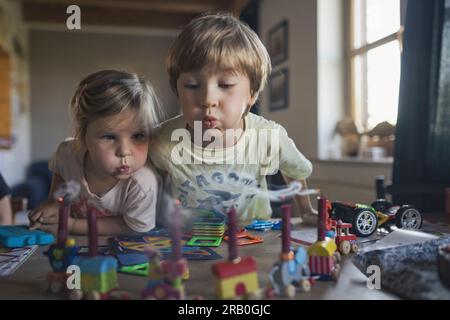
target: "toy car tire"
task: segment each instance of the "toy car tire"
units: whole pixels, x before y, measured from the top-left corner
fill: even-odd
[[[54,280],[50,283],[50,287],[49,288],[51,293],[56,294],[62,292],[63,288],[63,283]]]
[[[72,290],[69,295],[69,299],[72,300],[81,300],[83,297],[83,292],[80,290],[74,289],[76,290]]]
[[[417,230],[421,228],[423,221],[421,213],[417,209],[412,206],[408,205],[403,205],[405,206],[400,207],[397,212],[395,216],[395,223],[398,228]]]
[[[377,229],[378,219],[376,215],[372,210],[365,208],[356,208],[353,213],[353,217],[351,222],[353,226],[352,225],[351,231],[359,237],[367,237],[373,234]]]
[[[350,253],[351,249],[351,245],[349,241],[343,240],[345,241],[341,241],[339,245],[339,252],[344,255],[348,255]]]
[[[354,244],[351,244],[351,252],[353,253],[357,253],[359,248],[357,244],[356,243],[352,243]]]
[[[286,296],[291,298],[295,296],[296,290],[295,286],[292,285],[288,285],[285,289],[285,294]]]
[[[337,281],[340,275],[341,268],[339,264],[338,263],[335,267],[335,269],[331,272],[331,276],[334,281]]]
[[[309,292],[311,289],[311,284],[309,280],[302,280],[300,283],[300,290],[303,292]]]
[[[339,264],[341,261],[341,255],[340,253],[336,251],[333,255],[333,257],[335,264]]]

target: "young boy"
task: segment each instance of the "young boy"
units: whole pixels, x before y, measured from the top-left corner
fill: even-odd
[[[150,157],[156,167],[167,172],[172,196],[178,199],[185,208],[216,208],[224,212],[232,205],[237,209],[240,220],[271,217],[271,208],[267,191],[266,175],[276,173],[279,169],[287,181],[298,180],[306,187],[305,179],[311,174],[312,165],[299,151],[282,126],[249,112],[262,90],[271,71],[270,59],[266,49],[256,34],[246,25],[229,14],[208,14],[192,20],[182,31],[176,39],[167,58],[167,67],[171,86],[178,98],[183,114],[163,123],[150,151]],[[315,213],[308,197],[300,197],[300,208],[303,213]]]

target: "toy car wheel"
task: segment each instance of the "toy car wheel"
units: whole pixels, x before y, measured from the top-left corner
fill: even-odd
[[[262,290],[260,289],[256,289],[256,290],[250,293],[249,295],[249,299],[252,300],[260,300],[262,297]]]
[[[337,281],[340,275],[341,268],[339,264],[335,266],[335,269],[331,272],[331,276],[334,281]]]
[[[356,243],[352,243],[354,244],[351,244],[351,252],[353,253],[357,253],[359,248],[357,244]]]
[[[72,300],[81,300],[83,297],[83,292],[80,290],[74,289],[76,290],[72,290],[69,295],[69,299]]]
[[[384,213],[388,212],[389,208],[392,207],[392,203],[384,199],[379,199],[372,202],[371,206],[377,211],[383,212]]]
[[[407,205],[400,207],[396,214],[395,219],[396,226],[399,228],[408,229],[412,229],[416,230],[421,228],[423,220],[421,215],[419,211],[415,208],[411,206]]]
[[[300,290],[303,292],[309,292],[311,289],[311,284],[309,280],[302,280],[300,283]]]
[[[89,300],[100,300],[101,298],[100,293],[96,291],[91,291],[86,294],[86,299]]]
[[[336,251],[333,255],[333,257],[335,264],[339,264],[341,261],[341,255],[340,253]]]
[[[351,231],[359,237],[367,237],[371,235],[376,231],[377,227],[378,220],[376,214],[372,210],[365,208],[359,208],[354,210],[354,214],[352,224],[353,225]]]
[[[295,296],[296,290],[295,286],[291,285],[289,285],[285,288],[285,292],[286,296],[291,298]]]
[[[63,289],[63,284],[61,282],[54,280],[50,283],[50,292],[54,294],[60,293]]]
[[[351,249],[351,245],[349,241],[343,240],[345,241],[341,241],[339,245],[339,252],[344,255],[348,255],[350,253]]]

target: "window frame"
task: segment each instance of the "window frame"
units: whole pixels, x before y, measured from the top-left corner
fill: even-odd
[[[371,50],[382,46],[397,40],[399,41],[400,48],[400,52],[402,51],[404,26],[407,0],[400,0],[400,28],[396,31],[371,43],[367,43],[365,37],[366,33],[365,30],[360,30],[364,38],[362,39],[363,45],[357,48],[353,48],[356,24],[353,13],[356,0],[347,0],[345,6],[346,6],[345,15],[346,27],[345,25],[346,34],[345,38],[346,44],[346,67],[347,101],[348,108],[346,112],[365,133],[368,129],[368,117],[367,94],[368,89],[367,76],[367,53]],[[362,82],[361,86],[360,99],[363,105],[359,107],[356,97],[357,93],[355,74],[355,57],[361,56],[362,66],[361,78]],[[365,12],[366,0],[362,0],[361,11]],[[367,23],[360,23],[365,27]],[[364,15],[360,15],[364,19]]]

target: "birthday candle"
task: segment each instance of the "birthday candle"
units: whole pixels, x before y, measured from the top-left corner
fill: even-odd
[[[319,242],[325,240],[325,224],[327,215],[326,202],[327,201],[325,197],[318,197],[318,234],[317,238]]]
[[[283,204],[281,208],[283,212],[282,219],[282,253],[289,253],[290,251],[290,237],[291,229],[290,225],[291,213],[291,205],[287,204]]]
[[[177,261],[180,260],[181,256],[181,248],[180,241],[181,237],[180,230],[180,208],[176,207],[173,213],[172,234],[172,257],[173,261]]]
[[[93,207],[90,207],[88,213],[88,232],[89,250],[89,254],[92,258],[93,257],[97,256],[97,218],[96,220],[97,214],[97,209]]]
[[[237,239],[237,234],[236,236],[237,231],[236,212],[236,211],[233,205],[228,212],[228,226],[229,248],[229,261],[233,261],[238,258]]]
[[[65,204],[63,202],[59,208],[59,218],[58,222],[57,247],[61,247],[65,246],[67,239],[68,232],[67,228],[68,224],[68,220],[70,204]]]

